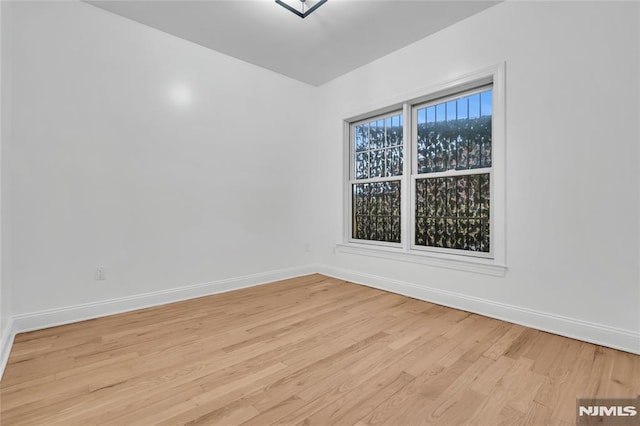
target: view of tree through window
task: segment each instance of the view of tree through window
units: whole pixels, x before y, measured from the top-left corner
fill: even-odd
[[[423,108],[417,110],[417,151],[418,173],[427,173],[491,167],[491,129],[492,107],[492,91],[488,90],[483,92],[463,97]]]
[[[353,199],[354,211],[354,238],[377,241],[400,242],[401,231],[400,224],[400,181],[395,181],[384,182],[357,184],[353,185],[354,191]]]
[[[422,179],[416,180],[416,245],[476,251],[489,251],[489,174],[475,174],[465,176]]]
[[[400,212],[401,194],[400,179],[403,173],[403,117],[401,113],[363,123],[353,127],[354,145],[354,176],[358,183],[352,183],[353,205],[352,238],[375,241],[401,242]]]
[[[350,125],[350,136],[351,238],[355,240],[401,243],[409,236],[403,234],[402,222],[413,225],[406,230],[413,236],[412,248],[428,247],[436,249],[450,249],[489,254],[491,238],[490,206],[491,202],[493,89],[487,86],[412,107],[411,131],[409,135],[403,135],[404,118],[401,112],[382,115]],[[416,139],[406,145],[412,147],[410,159],[404,152],[404,136]],[[403,214],[403,205],[411,210]]]
[[[415,245],[483,252],[490,252],[490,170],[492,163],[492,89],[438,103],[417,109],[417,166],[419,177],[415,182],[416,199],[415,206]],[[441,176],[445,171],[448,176]],[[488,173],[477,173],[481,170]]]

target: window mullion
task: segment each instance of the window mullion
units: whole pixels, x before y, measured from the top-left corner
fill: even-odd
[[[381,177],[362,179],[351,179],[348,184],[354,184],[375,183],[382,182],[397,181],[402,180],[402,176],[393,176],[389,177]]]
[[[442,172],[431,172],[427,173],[415,174],[416,178],[420,179],[429,178],[446,177],[461,176],[479,174],[483,174],[490,173],[493,168],[491,167],[487,167],[483,168],[466,169],[456,170],[449,170]]]
[[[412,236],[413,206],[414,205],[410,178],[415,168],[415,162],[413,159],[413,152],[412,147],[414,143],[413,131],[412,106],[408,103],[404,103],[403,108],[404,125],[403,128],[403,164],[402,187],[401,197],[403,201],[401,204],[401,218],[402,222],[401,239],[404,250],[408,251],[410,249]]]

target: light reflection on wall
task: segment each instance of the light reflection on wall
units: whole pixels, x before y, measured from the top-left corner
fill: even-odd
[[[175,84],[170,88],[169,93],[169,98],[174,105],[181,107],[187,107],[192,103],[193,97],[192,91],[190,87],[184,84]]]

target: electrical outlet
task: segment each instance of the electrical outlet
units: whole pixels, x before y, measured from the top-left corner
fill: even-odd
[[[95,280],[99,281],[100,280],[106,280],[106,272],[104,266],[97,266],[95,270]]]

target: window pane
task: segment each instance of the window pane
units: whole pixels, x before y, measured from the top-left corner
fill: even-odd
[[[469,108],[469,118],[472,119],[480,117],[480,94],[473,94],[475,95],[468,96]]]
[[[402,175],[403,171],[403,152],[402,147],[397,146],[386,150],[385,167],[385,176],[389,177],[394,176],[398,176]]]
[[[446,102],[418,109],[417,138],[417,163],[418,173],[428,173],[490,167],[492,166],[491,155],[492,129],[491,125],[492,113],[492,90],[488,90],[481,93],[462,97]]]
[[[426,108],[426,119],[427,123],[434,123],[436,119],[435,107],[431,106],[433,107]]]
[[[369,147],[372,149],[383,148],[385,141],[385,127],[384,120],[377,120],[377,121],[370,123]]]
[[[401,113],[382,119],[377,119],[353,127],[353,136],[354,140],[352,153],[354,161],[354,168],[353,175],[355,179],[364,179],[397,176],[402,175],[403,171],[403,118]]]
[[[425,124],[427,120],[426,119],[426,109],[419,109],[417,113],[417,121],[418,125],[423,124]]]
[[[446,120],[446,108],[444,103],[436,105],[436,122],[442,122]]]
[[[400,242],[400,182],[395,180],[390,182],[383,182],[356,184],[352,185],[353,221],[352,237],[356,239],[393,242]]]
[[[402,123],[400,114],[395,116],[391,117],[387,120],[390,120],[390,125],[386,128],[387,140],[387,146],[397,146],[403,144],[403,130]]]
[[[456,105],[457,107],[457,103],[454,99],[454,101],[451,101],[447,102],[446,107],[446,121],[452,121],[457,119],[457,111]]]
[[[451,177],[428,178],[416,180],[416,198],[415,245],[456,249],[481,252],[490,252],[490,174],[481,174]]]
[[[480,115],[483,116],[491,116],[492,114],[492,91],[490,90],[484,92],[480,94],[481,98],[481,106]]]
[[[370,158],[370,175],[369,177],[373,178],[378,177],[382,177],[384,168],[384,156],[385,150],[379,150],[371,151]]]
[[[368,149],[369,130],[369,126],[367,124],[363,125],[355,126],[354,134],[355,138],[355,152],[363,151]]]
[[[468,97],[462,97],[464,98],[459,98],[457,102],[457,118],[460,119],[468,119]]]
[[[365,179],[369,177],[369,152],[362,152],[360,153],[356,153],[355,160],[355,179]]]

